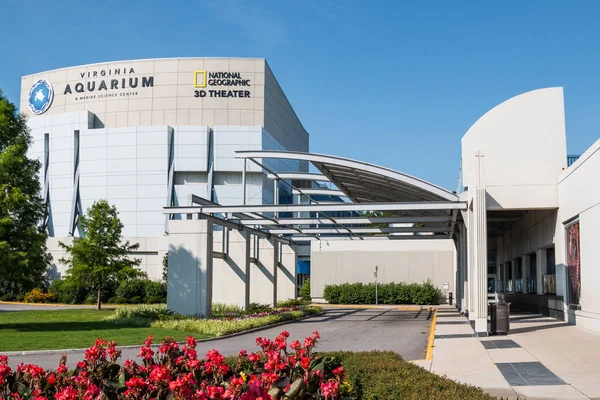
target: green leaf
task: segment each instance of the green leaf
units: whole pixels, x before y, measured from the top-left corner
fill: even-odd
[[[283,391],[279,388],[275,386],[272,386],[268,393],[272,398],[276,399],[280,399],[283,393]]]
[[[306,383],[305,385],[303,378],[299,378],[295,381],[294,381],[288,390],[285,394],[285,395],[291,399],[295,399],[299,398],[302,393],[306,388]]]

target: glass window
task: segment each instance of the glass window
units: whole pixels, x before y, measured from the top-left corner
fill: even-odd
[[[555,251],[554,247],[553,247],[546,249],[547,263],[547,274],[549,275],[553,275],[556,273],[555,256]]]
[[[537,255],[536,253],[532,253],[530,256],[530,263],[529,276],[532,277],[536,277],[537,275]]]
[[[495,275],[496,273],[497,262],[496,257],[496,251],[494,250],[489,250],[488,253],[488,275]]]

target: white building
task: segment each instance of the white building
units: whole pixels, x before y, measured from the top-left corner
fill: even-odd
[[[123,61],[79,66],[37,73],[22,77],[20,110],[29,116],[28,124],[33,138],[30,155],[42,161],[41,179],[48,210],[47,226],[50,234],[48,246],[56,261],[63,255],[56,244],[77,235],[77,219],[95,200],[106,199],[118,209],[126,238],[141,245],[136,257],[142,258],[142,267],[152,277],[159,278],[162,269],[161,260],[167,249],[166,233],[168,218],[162,213],[165,206],[191,205],[191,194],[223,204],[267,204],[275,202],[273,182],[257,164],[247,165],[245,199],[242,184],[243,160],[233,158],[236,150],[275,150],[308,151],[309,137],[265,60],[242,58],[182,58]],[[308,164],[303,162],[266,160],[264,166],[292,172],[307,172]],[[283,199],[291,198],[288,187],[282,184],[278,194]],[[59,272],[64,272],[64,266],[58,265]]]
[[[457,298],[461,310],[469,313],[478,333],[486,331],[487,295],[496,293],[512,303],[512,308],[538,312],[588,328],[600,330],[599,261],[600,189],[596,183],[600,167],[599,140],[580,157],[567,157],[563,88],[546,88],[525,93],[506,101],[488,112],[473,125],[462,139],[462,176],[465,189],[460,198],[470,207],[464,214],[466,230],[461,227],[459,235],[459,266],[457,274]]]

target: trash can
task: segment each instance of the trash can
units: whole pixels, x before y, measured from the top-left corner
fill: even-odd
[[[499,301],[495,306],[495,333],[501,335],[505,335],[509,333],[510,329],[510,303]]]
[[[489,320],[489,334],[494,335],[498,334],[501,335],[505,335],[509,333],[510,327],[510,303],[505,302],[502,300],[488,304],[488,309],[490,319]]]

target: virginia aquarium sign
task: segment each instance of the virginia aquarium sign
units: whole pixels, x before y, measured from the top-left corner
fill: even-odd
[[[82,81],[74,83],[68,83],[65,87],[63,95],[75,95],[77,100],[84,100],[102,98],[129,96],[133,96],[138,95],[139,88],[145,88],[154,87],[154,76],[133,76],[135,72],[134,68],[111,68],[107,69],[88,71],[79,73]]]

